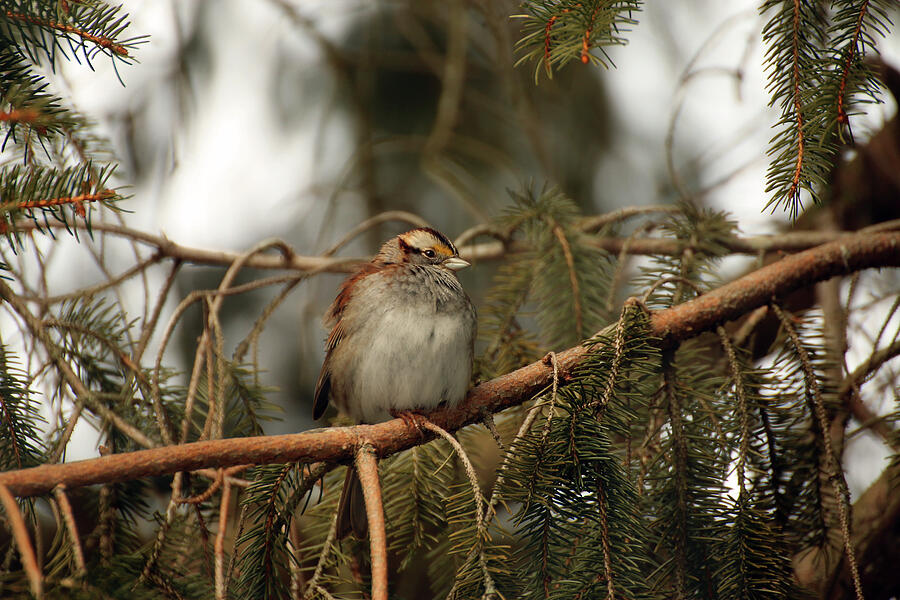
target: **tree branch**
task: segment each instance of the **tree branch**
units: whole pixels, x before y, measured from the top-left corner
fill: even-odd
[[[883,223],[859,232],[831,232],[805,231],[749,237],[736,237],[717,241],[732,253],[755,255],[761,252],[795,252],[809,249],[842,239],[849,239],[863,231],[870,232],[885,231],[900,228],[900,219]],[[154,248],[159,255],[199,265],[228,266],[243,257],[244,253],[212,250],[185,246],[168,239],[165,235],[155,235],[121,225],[109,223],[69,223],[67,227],[107,233],[129,239]],[[283,269],[306,272],[350,273],[368,257],[335,258],[328,256],[308,256],[295,254],[286,244],[280,255],[258,254],[246,260],[244,267],[260,269]],[[588,237],[586,242],[613,254],[623,253],[640,255],[679,255],[692,246],[690,241],[652,238]],[[517,241],[506,243],[496,241],[460,246],[460,255],[467,260],[496,260],[511,252],[527,250],[526,244]],[[581,228],[589,230],[598,222],[605,222],[620,214],[615,212],[585,220]],[[38,224],[29,221],[16,224],[15,230],[35,229]],[[40,226],[66,230],[67,225],[60,223],[44,223]]]
[[[371,593],[372,600],[388,600],[388,562],[386,544],[385,520],[381,489],[378,473],[378,467],[373,448],[364,442],[356,452],[355,461],[356,469],[362,484],[369,531],[372,582]],[[344,485],[349,485],[349,481]]]
[[[371,444],[379,456],[386,456],[425,442],[433,436],[427,433],[424,438],[408,428],[401,418],[384,423],[313,430],[296,434],[227,439],[156,448],[59,465],[44,465],[34,468],[0,473],[0,482],[19,497],[45,494],[62,482],[69,488],[107,482],[115,482],[210,467],[289,462],[345,462],[353,459],[355,450],[363,440]],[[659,338],[662,347],[671,347],[767,303],[774,297],[785,295],[810,283],[868,268],[900,266],[900,233],[853,235],[785,258],[688,302],[651,314],[649,335]],[[522,403],[540,392],[553,381],[553,366],[541,360],[477,386],[460,405],[454,408],[443,407],[429,413],[426,418],[450,432],[483,419],[483,411],[494,413]],[[589,350],[583,346],[577,346],[556,354],[560,377],[564,381]]]

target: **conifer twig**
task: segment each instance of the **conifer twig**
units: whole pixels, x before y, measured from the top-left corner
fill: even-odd
[[[555,407],[557,398],[559,381],[559,368],[557,356],[555,352],[550,352],[544,357],[544,361],[550,363],[553,369],[552,387],[550,399],[548,405],[547,417],[541,433],[541,446],[544,446],[547,438],[551,430],[552,421],[555,416]]]
[[[826,467],[830,472],[826,474],[831,481],[835,502],[837,506],[845,552],[855,591],[857,600],[864,600],[855,551],[852,541],[851,524],[849,514],[850,495],[840,460],[834,451],[829,430],[829,421],[819,385],[808,354],[787,314],[776,303],[772,303],[771,307],[779,319],[800,359],[806,380],[807,392],[812,399],[815,416],[821,431],[825,454]]]
[[[617,382],[624,354],[625,330],[625,319],[627,312],[630,308],[642,306],[642,303],[636,299],[631,298],[624,303],[620,316],[616,323],[613,343],[614,347],[614,353],[613,360],[607,375],[607,382],[599,403],[599,408],[604,408],[610,403],[615,384]]]
[[[0,297],[8,303],[22,319],[35,339],[39,341],[64,380],[74,393],[76,400],[76,412],[71,415],[58,445],[51,457],[51,462],[57,462],[64,452],[65,446],[74,429],[80,413],[79,406],[88,405],[90,409],[109,421],[118,429],[146,448],[153,448],[156,444],[143,433],[100,402],[96,401],[95,395],[84,384],[63,356],[61,350],[49,336],[42,322],[30,311],[25,303],[4,281],[0,280]]]
[[[505,478],[504,474],[510,459],[515,455],[515,451],[518,443],[528,432],[540,413],[540,409],[544,404],[539,400],[526,411],[526,415],[518,430],[505,455],[501,464],[498,468],[496,477],[491,495],[488,501],[488,505],[490,509],[487,518],[489,521],[496,513],[496,505],[501,495],[499,489],[501,488]]]
[[[682,420],[682,410],[676,390],[675,369],[672,364],[670,353],[663,353],[663,393],[666,399],[666,410],[670,425],[673,448],[670,459],[674,473],[676,522],[675,526],[677,533],[674,541],[675,579],[675,599],[683,600],[686,596],[687,551],[688,535],[688,485],[687,481],[688,455],[688,446]]]
[[[54,488],[53,492],[72,544],[75,563],[78,570],[82,574],[86,572],[86,566],[84,554],[75,519],[70,502],[66,494],[64,485],[59,485]]]
[[[557,239],[563,252],[568,271],[573,300],[573,311],[575,322],[576,337],[581,340],[584,336],[582,321],[582,313],[581,296],[577,273],[574,262],[574,257],[570,245],[562,228],[558,223],[551,219],[551,228],[554,235]]]
[[[224,543],[228,525],[229,506],[231,501],[231,484],[226,480],[223,487],[220,503],[218,529],[216,536],[214,548],[215,563],[215,588],[216,600],[225,600],[227,597],[227,588],[225,587],[224,558]],[[220,468],[221,479],[224,479],[224,474]]]
[[[129,55],[127,48],[123,45],[116,42],[112,39],[102,36],[95,35],[71,25],[32,15],[6,10],[5,15],[7,18],[58,31],[64,34],[71,34],[76,36],[85,41],[89,41],[119,56],[128,57]]]
[[[474,468],[466,452],[456,438],[442,428],[428,420],[423,418],[420,422],[421,426],[445,439],[455,450],[463,465],[473,491],[476,513],[476,527],[478,542],[478,556],[485,590],[484,596],[489,597],[497,592],[495,584],[488,568],[484,550],[483,540],[487,534],[487,529],[484,505],[484,501]]]
[[[743,372],[738,361],[734,346],[723,326],[718,326],[716,330],[722,347],[725,352],[731,373],[738,403],[737,409],[739,425],[739,444],[736,469],[738,488],[741,499],[746,495],[745,480],[745,470],[746,462],[750,457],[750,431],[749,412],[744,381]]]
[[[614,573],[612,567],[612,554],[609,533],[607,501],[607,496],[602,486],[598,483],[597,494],[597,499],[599,508],[601,529],[601,542],[603,555],[604,571],[607,587],[607,595],[606,600],[615,600],[615,594]]]
[[[232,550],[230,555],[229,562],[225,575],[224,588],[228,590],[234,570],[234,565],[238,552],[238,541],[241,539],[246,521],[248,505],[244,504],[241,508],[239,515],[235,534],[233,538]]]
[[[311,591],[319,589],[318,581],[321,577],[332,546],[337,536],[337,528],[338,514],[336,510],[333,516],[326,539],[318,558],[315,569],[312,576],[307,584],[306,589],[302,597],[305,598],[309,597]]]

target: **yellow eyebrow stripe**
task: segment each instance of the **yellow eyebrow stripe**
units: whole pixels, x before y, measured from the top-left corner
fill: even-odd
[[[426,230],[413,230],[406,235],[406,241],[412,246],[421,250],[430,248],[438,254],[442,256],[449,257],[454,255],[454,251],[452,247],[448,245],[436,235]]]
[[[452,256],[453,252],[450,248],[445,245],[441,243],[438,243],[431,247],[438,253],[447,256]]]

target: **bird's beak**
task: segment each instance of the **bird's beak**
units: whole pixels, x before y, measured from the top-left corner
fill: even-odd
[[[442,265],[447,268],[453,271],[457,271],[465,268],[471,265],[470,263],[458,257],[452,257],[443,261]]]

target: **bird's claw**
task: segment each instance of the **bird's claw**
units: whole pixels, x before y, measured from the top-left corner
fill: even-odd
[[[420,439],[424,438],[424,423],[427,419],[421,414],[413,411],[393,409],[389,411],[392,417],[402,419],[407,426],[419,435]]]

